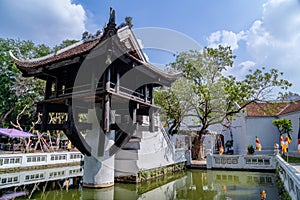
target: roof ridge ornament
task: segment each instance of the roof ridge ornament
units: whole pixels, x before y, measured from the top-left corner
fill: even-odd
[[[101,38],[101,37],[103,34],[103,30],[97,30],[95,34],[90,33],[87,31],[85,31],[82,35],[82,39],[84,42],[88,42],[93,40]]]
[[[110,12],[109,23],[114,24],[115,24],[115,11],[111,6],[110,8]]]
[[[133,28],[132,17],[126,16],[125,18],[125,22],[121,23],[117,28],[118,29],[128,26],[131,30],[132,26]]]

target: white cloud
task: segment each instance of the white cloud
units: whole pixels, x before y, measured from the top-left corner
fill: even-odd
[[[252,25],[247,33],[247,46],[248,50],[258,64],[263,66],[276,67],[285,73],[285,78],[292,82],[296,86],[292,88],[300,92],[300,87],[298,86],[298,79],[300,58],[299,54],[300,50],[300,34],[299,30],[300,26],[300,5],[298,1],[294,0],[270,0],[263,5],[263,11],[261,20],[255,21]]]
[[[224,30],[220,31],[217,31],[211,34],[207,40],[209,44],[209,47],[215,48],[216,47],[219,45],[226,46],[231,46],[232,51],[233,50],[238,49],[238,42],[241,40],[245,39],[245,35],[244,31],[242,31],[236,34],[237,33],[235,33],[231,31]]]
[[[80,39],[82,34],[85,30],[85,25],[86,15],[82,6],[74,4],[71,0],[53,0],[49,1],[33,0],[1,0],[0,5],[0,18],[1,30],[0,37],[9,38],[17,38],[34,41],[36,43],[42,43],[53,46],[60,43],[63,39]]]
[[[300,11],[300,2],[296,0],[268,0],[263,6],[263,11],[260,19],[255,20],[249,27],[248,29],[235,33],[227,30],[223,30],[212,33],[208,39],[207,38],[209,45],[213,47],[219,44],[224,45],[230,45],[239,58],[239,52],[246,61],[242,61],[234,67],[235,73],[238,77],[246,71],[244,70],[254,66],[254,62],[257,67],[277,68],[284,73],[284,78],[293,83],[292,90],[300,93],[299,75],[300,71],[299,65],[300,61]],[[239,48],[239,41],[245,41],[246,48]]]
[[[245,61],[239,64],[238,67],[239,67],[241,72],[242,72],[242,75],[246,75],[244,74],[248,73],[249,70],[256,65],[256,63],[252,61],[246,60],[248,61]]]

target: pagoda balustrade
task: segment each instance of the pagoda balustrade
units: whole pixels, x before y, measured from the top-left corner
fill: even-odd
[[[46,91],[45,102],[50,101],[55,101],[55,99],[66,98],[78,97],[83,96],[94,95],[92,94],[98,95],[102,94],[106,92],[123,97],[129,99],[135,100],[136,102],[143,103],[149,105],[153,105],[153,85],[145,85],[137,90],[133,90],[122,86],[120,83],[107,82],[104,88],[103,82],[99,82],[94,84],[84,84],[79,86],[66,88],[64,85],[61,87],[55,87],[50,81],[49,85],[47,81],[46,87]],[[59,90],[55,90],[55,88]]]

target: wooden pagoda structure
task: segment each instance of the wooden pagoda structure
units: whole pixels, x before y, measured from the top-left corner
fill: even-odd
[[[99,31],[94,35],[88,33],[84,33],[81,41],[44,57],[33,59],[25,59],[20,56],[15,56],[11,51],[11,56],[24,77],[35,77],[39,79],[45,80],[45,95],[43,100],[37,103],[37,112],[42,114],[42,122],[35,127],[41,131],[54,130],[63,130],[74,145],[79,150],[85,155],[91,156],[91,147],[86,142],[80,132],[91,128],[91,124],[84,122],[80,119],[80,114],[88,113],[88,110],[98,105],[101,109],[99,123],[105,134],[115,129],[115,144],[110,150],[112,155],[116,152],[116,147],[120,147],[130,139],[134,134],[134,130],[139,119],[138,115],[145,116],[149,116],[150,126],[148,128],[154,130],[152,115],[158,109],[154,104],[153,88],[164,85],[168,86],[179,76],[176,74],[170,74],[160,70],[148,63],[131,29],[132,25],[131,18],[127,17],[123,24],[116,26],[114,10],[111,8],[110,19],[103,31]],[[65,122],[58,124],[50,124],[48,116],[52,113],[66,113],[68,116]],[[75,82],[80,69],[84,65],[88,75],[78,83]],[[120,116],[121,120],[118,124],[111,120],[112,108],[115,116]],[[134,69],[134,75],[128,83],[128,78],[122,81],[123,77]],[[126,120],[124,109],[127,109],[132,120]],[[129,123],[126,130],[119,128],[124,124]],[[99,156],[103,155],[103,149],[98,149]],[[99,70],[103,72],[99,77]],[[75,108],[73,101],[77,102]]]

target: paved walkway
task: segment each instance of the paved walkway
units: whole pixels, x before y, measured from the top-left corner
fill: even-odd
[[[288,163],[292,166],[300,173],[300,164],[298,163]]]

